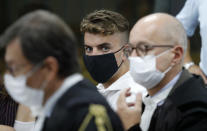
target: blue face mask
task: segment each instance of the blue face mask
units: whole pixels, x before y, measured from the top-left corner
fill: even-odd
[[[117,51],[113,53],[111,53],[100,55],[91,56],[85,55],[83,57],[84,62],[87,69],[93,79],[99,83],[104,83],[108,81],[117,71],[123,62],[123,60],[119,66],[117,64],[116,59],[114,54],[120,51],[124,46],[122,48]]]

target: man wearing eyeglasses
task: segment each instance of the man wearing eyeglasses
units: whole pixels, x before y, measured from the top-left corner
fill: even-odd
[[[135,97],[134,93],[141,92],[145,92],[145,88],[134,82],[131,76],[128,71],[129,71],[129,63],[126,57],[123,52],[125,47],[128,42],[128,36],[129,24],[127,20],[120,14],[112,11],[106,10],[99,10],[93,12],[89,14],[82,20],[81,25],[81,31],[84,36],[84,45],[85,49],[84,56],[84,62],[88,71],[94,80],[99,83],[97,86],[98,89],[101,94],[106,97],[106,98],[113,109],[116,110],[116,102],[121,90],[125,88],[131,88],[131,92],[134,94],[127,101],[129,102],[133,101]]]
[[[171,16],[166,14],[158,13],[160,14],[153,14],[145,17],[138,21],[130,32],[129,44],[125,51],[130,61],[130,72],[134,80],[147,88],[148,94],[143,97],[143,108],[142,105],[142,98],[138,93],[135,104],[128,105],[125,101],[126,97],[130,95],[129,90],[125,89],[121,94],[118,100],[117,111],[124,124],[125,129],[132,131],[134,130],[139,131],[193,131],[197,130],[202,131],[207,131],[207,88],[206,88],[202,78],[198,76],[194,76],[187,71],[182,69],[183,64],[183,60],[187,45],[187,37],[184,28],[178,20]]]

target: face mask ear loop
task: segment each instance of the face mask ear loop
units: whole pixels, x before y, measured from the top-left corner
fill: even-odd
[[[118,51],[114,52],[114,54],[118,52],[124,48],[125,46],[125,45],[121,47]],[[118,70],[120,68],[123,63],[123,59],[121,63],[118,67]]]
[[[172,68],[172,66],[168,67],[163,73],[165,74],[169,72]]]
[[[169,49],[165,51],[156,56],[156,58],[157,58],[170,51],[172,49]],[[165,74],[171,70],[173,66],[171,66],[167,68],[163,73]]]
[[[39,69],[43,66],[43,63],[39,63],[41,64],[38,64],[34,67],[33,67],[31,71],[30,71],[25,75],[27,79],[29,77]]]
[[[157,58],[170,51],[172,49],[169,49],[165,51],[156,56],[156,58]],[[172,68],[172,66],[168,67],[163,73],[165,74],[171,70]]]
[[[169,49],[157,55],[156,58],[157,58],[170,51],[172,49]]]
[[[48,83],[47,79],[46,81],[44,81],[40,88],[40,89],[44,91],[48,84]]]
[[[121,63],[118,67],[118,70],[120,68],[123,63],[123,59]]]
[[[114,54],[118,52],[124,48],[125,46],[126,45],[123,46],[118,50],[114,52]]]

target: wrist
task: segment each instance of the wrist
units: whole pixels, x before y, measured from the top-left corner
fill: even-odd
[[[191,61],[192,62],[188,62],[183,65],[186,70],[187,70],[191,67],[195,65],[195,63]]]

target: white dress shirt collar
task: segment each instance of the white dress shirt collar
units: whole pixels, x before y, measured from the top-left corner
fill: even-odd
[[[35,125],[35,130],[33,131],[41,131],[45,118],[46,117],[50,117],[51,114],[54,107],[56,103],[65,92],[77,83],[82,80],[83,80],[83,76],[81,74],[78,73],[71,75],[64,79],[63,83],[59,89],[48,99],[46,103],[43,107],[43,108],[37,110],[38,112],[38,119]]]
[[[55,105],[57,101],[67,90],[80,81],[83,80],[83,76],[81,74],[77,73],[75,74],[74,74],[66,78],[61,86],[48,100],[45,105],[43,109],[45,114],[47,115],[45,116],[50,116],[51,113],[53,108]]]
[[[151,96],[147,96],[143,98],[143,103],[145,104],[145,108],[143,113],[141,117],[141,121],[140,126],[142,130],[143,131],[147,131],[149,127],[151,121],[152,115],[153,115],[155,110],[157,107],[158,106],[162,105],[172,89],[178,80],[181,74],[181,72],[179,73],[164,87],[158,92],[155,95]]]
[[[146,93],[146,88],[136,83],[133,79],[129,72],[128,72],[123,75],[117,80],[107,88],[104,88],[103,84],[98,84],[97,87],[99,92],[105,97],[112,108],[113,109],[116,111],[117,105],[117,100],[120,94],[121,90],[125,89],[126,88],[131,88],[130,92],[131,92],[132,95],[125,100],[128,102],[134,102],[136,98],[136,93]]]
[[[161,95],[164,91],[165,93],[165,90],[169,90],[168,89],[173,87],[175,85],[179,78],[182,72],[183,71],[180,72],[168,83],[160,90],[154,95],[153,94],[152,99],[153,97],[160,96],[160,93]],[[172,89],[170,89],[170,90],[171,90]]]
[[[126,82],[130,80],[128,79],[131,78],[130,72],[127,72],[123,75],[108,87],[109,88],[104,88],[103,84],[101,83],[98,84],[97,87],[99,91],[99,92],[104,93],[102,92],[114,91],[118,91],[124,89],[123,87],[127,88],[131,87],[129,86],[129,82]]]

